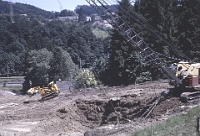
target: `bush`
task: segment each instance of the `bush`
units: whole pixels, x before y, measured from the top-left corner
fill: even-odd
[[[84,69],[81,73],[77,75],[75,84],[75,88],[83,88],[96,87],[98,84],[98,82],[95,77],[93,73],[93,72],[90,71],[86,69]]]
[[[138,76],[136,80],[139,84],[140,83],[147,81],[151,81],[152,80],[151,76],[152,77],[150,72],[148,70],[147,72],[144,72],[140,73],[140,74],[139,78]]]

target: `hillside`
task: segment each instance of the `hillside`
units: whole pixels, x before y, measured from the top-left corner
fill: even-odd
[[[80,9],[83,9],[84,14],[87,16],[91,16],[93,14],[99,14],[98,12],[93,9],[93,7],[86,5],[78,5],[75,9],[75,11],[76,12],[65,9],[63,11],[59,12],[54,12],[46,11],[40,8],[36,7],[32,5],[20,3],[16,2],[18,3],[12,3],[13,9],[13,13],[15,14],[19,14],[36,15],[40,15],[46,18],[50,19],[57,18],[59,16],[63,16],[63,14],[67,16],[69,16],[75,14],[75,12],[78,13],[80,12]],[[0,14],[10,14],[10,2],[4,1],[3,0],[0,4]],[[116,12],[116,5],[112,5],[108,7],[111,9],[111,10]]]
[[[31,5],[19,3],[13,3],[13,13],[16,14],[21,14],[36,15],[40,15],[46,18],[55,18],[55,14],[54,12],[46,11],[44,10]],[[0,14],[10,14],[10,2],[4,1],[3,0],[0,4]]]

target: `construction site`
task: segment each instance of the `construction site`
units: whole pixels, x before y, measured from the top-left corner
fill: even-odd
[[[138,136],[136,132],[149,128],[149,133],[144,132],[140,135],[167,135],[191,135],[198,136],[200,131],[200,118],[198,110],[196,109],[194,114],[190,114],[191,109],[199,108],[200,99],[200,63],[194,62],[172,44],[149,24],[145,21],[139,18],[131,12],[122,8],[123,13],[127,20],[112,12],[109,8],[109,3],[103,0],[86,0],[88,4],[96,10],[110,16],[107,20],[124,39],[138,54],[143,60],[153,67],[155,71],[164,75],[157,80],[144,80],[144,82],[137,83],[135,78],[135,82],[128,85],[114,86],[115,85],[108,86],[95,82],[97,86],[81,87],[78,88],[72,85],[71,79],[66,81],[56,80],[49,83],[45,87],[39,84],[38,86],[30,84],[23,95],[22,91],[25,84],[25,82],[34,81],[32,75],[35,74],[33,71],[29,73],[30,75],[17,81],[14,80],[6,82],[4,77],[0,84],[0,136],[41,136],[45,135],[50,136]],[[178,56],[172,55],[168,56],[157,52],[149,45],[136,33],[128,22],[134,23],[134,21],[149,31],[156,38],[167,46],[171,52]],[[163,122],[165,125],[161,129],[171,131],[168,133],[158,132],[154,126],[162,126]],[[167,122],[171,122],[173,126],[170,130],[167,127]],[[174,117],[178,119],[174,122],[168,120]],[[88,77],[90,84],[92,78]],[[191,118],[186,118],[189,113]],[[171,66],[167,60],[171,60],[170,62]],[[82,70],[80,63],[80,71]],[[37,75],[41,75],[43,71]],[[181,125],[176,124],[181,122]],[[184,133],[177,133],[182,131]],[[69,73],[69,75],[74,72]]]
[[[124,136],[131,135],[134,131],[139,130],[157,123],[163,122],[170,117],[179,114],[183,114],[193,107],[197,106],[199,103],[198,99],[185,103],[180,101],[179,97],[163,97],[160,92],[170,87],[167,81],[163,81],[159,82],[148,82],[141,84],[137,84],[124,87],[104,87],[96,89],[86,89],[78,90],[74,89],[70,91],[66,82],[57,82],[58,86],[60,89],[60,93],[58,96],[48,100],[40,101],[41,97],[39,93],[31,97],[27,95],[18,95],[0,90],[0,136],[34,136],[38,135],[59,136],[103,136],[101,135],[110,136]]]

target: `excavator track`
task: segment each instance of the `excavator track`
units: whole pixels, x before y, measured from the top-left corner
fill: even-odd
[[[40,101],[43,101],[51,99],[58,96],[58,93],[57,92],[53,92],[51,93],[50,93],[42,97]]]
[[[200,98],[200,91],[195,91],[197,92],[185,92],[180,95],[180,99],[184,102],[188,102],[192,100]]]
[[[37,100],[27,100],[22,103],[26,104],[37,102],[40,101],[40,102],[51,99],[58,96],[58,93],[57,92],[54,92],[50,93],[42,97],[41,99]]]

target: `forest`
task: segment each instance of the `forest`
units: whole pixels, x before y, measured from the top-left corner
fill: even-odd
[[[80,21],[60,21],[55,18],[59,16],[70,16],[76,14],[80,14],[89,15],[97,13],[90,7],[85,5],[79,6],[73,11],[65,10],[59,13],[50,12],[42,10],[30,5],[17,3],[13,4],[13,10],[14,14],[11,21],[9,3],[2,1],[0,5],[0,72],[1,76],[21,75],[25,76],[27,80],[31,80],[35,85],[48,82],[46,80],[68,80],[71,78],[75,78],[78,73],[80,68],[88,68],[95,72],[100,82],[106,85],[126,85],[131,84],[137,81],[140,82],[151,80],[157,80],[163,77],[156,68],[146,62],[140,56],[122,37],[115,29],[105,31],[110,34],[105,38],[99,37],[94,34],[92,24]],[[118,6],[114,5],[111,6],[114,11],[125,20],[128,18],[124,15],[125,9],[147,23],[154,28],[175,47],[194,62],[199,62],[200,48],[200,0],[137,0],[134,5],[128,0],[121,0]],[[156,51],[166,56],[175,56],[170,48],[157,39],[142,26],[136,22],[127,21],[129,24],[143,39],[147,43]],[[168,64],[173,63],[173,60],[168,60],[163,58]],[[27,14],[27,16],[23,16],[19,14]]]

